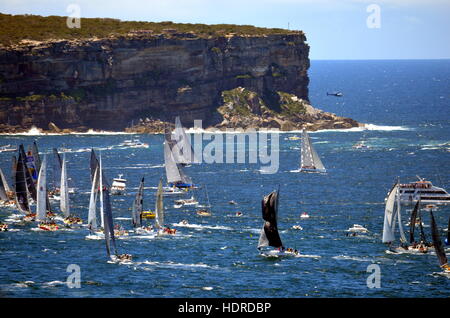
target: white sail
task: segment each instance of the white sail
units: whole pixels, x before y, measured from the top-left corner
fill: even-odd
[[[100,209],[101,223],[101,227],[104,228],[104,211],[103,192],[103,179],[102,160],[101,155],[100,153],[99,164],[99,172],[100,170],[99,177],[99,183],[100,191],[99,189],[100,201]]]
[[[257,248],[260,249],[258,248],[269,246],[269,242],[267,237],[265,233],[265,226],[264,224],[261,230],[259,239]]]
[[[177,116],[175,120],[175,129],[172,134],[173,134],[174,146],[173,144],[172,150],[174,157],[176,163],[189,164],[193,162],[199,162],[196,160],[194,151],[190,142],[190,139],[186,133],[181,123],[179,116]]]
[[[0,176],[4,187],[6,192],[11,192],[11,189],[8,183],[2,170],[0,168]]]
[[[305,171],[309,171],[326,172],[326,170],[320,159],[320,158],[312,145],[310,138],[306,131],[307,130],[302,130],[301,158],[301,165],[300,169]]]
[[[158,188],[156,195],[155,212],[155,227],[158,229],[163,227],[164,223],[164,217],[163,196],[163,189],[162,182],[160,179],[159,183]]]
[[[63,212],[64,217],[70,217],[69,196],[67,178],[67,173],[65,155],[64,153],[61,171],[60,193],[60,206],[61,212]]]
[[[180,174],[179,170],[177,166],[171,150],[168,142],[166,140],[164,143],[164,152],[165,166],[167,182],[170,183],[174,183],[182,181],[182,178]]]
[[[395,216],[396,212],[395,207],[396,199],[398,191],[398,184],[396,184],[391,190],[389,194],[386,202],[384,219],[383,232],[382,243],[389,243],[395,241],[394,229],[395,231],[395,220],[396,222]]]
[[[38,177],[37,188],[37,193],[36,216],[36,221],[40,222],[46,220],[47,200],[46,176],[47,166],[47,159],[45,155],[42,163]]]
[[[97,228],[96,206],[97,199],[98,173],[98,166],[95,170],[94,175],[92,182],[92,183],[89,206],[88,221],[88,225],[90,226],[91,230],[95,231]]]

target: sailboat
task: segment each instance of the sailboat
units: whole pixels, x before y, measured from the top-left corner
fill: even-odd
[[[310,138],[306,131],[303,128],[302,133],[301,156],[300,172],[307,172],[311,173],[312,172],[323,173],[327,172],[313,146]]]
[[[133,202],[132,209],[132,223],[136,233],[142,233],[146,234],[152,231],[152,227],[143,227],[142,220],[145,219],[155,218],[155,213],[148,211],[143,211],[143,201],[144,181],[144,177],[142,177],[136,196]]]
[[[61,172],[60,191],[60,209],[64,216],[64,223],[67,225],[82,224],[82,220],[78,217],[75,216],[70,213],[69,194],[67,172],[65,154],[63,156]]]
[[[186,166],[192,164],[190,163],[199,162],[196,157],[189,138],[186,133],[181,123],[179,115],[175,117],[175,128],[171,135],[166,133],[166,140],[169,144],[174,156],[176,163]]]
[[[433,244],[435,248],[436,255],[437,255],[440,266],[446,274],[450,274],[450,266],[448,262],[444,247],[440,238],[439,232],[432,210],[430,210],[431,225],[431,229]]]
[[[393,187],[389,193],[386,201],[385,210],[383,230],[382,242],[389,244],[390,249],[392,244],[395,240],[395,228],[397,222],[399,224],[400,238],[402,249],[407,250],[406,242],[407,242],[403,229],[403,226],[401,220],[401,211],[399,191],[399,183],[396,183]],[[395,250],[390,251],[396,252]]]
[[[53,231],[58,230],[58,226],[49,216],[51,215],[51,211],[48,204],[47,183],[47,159],[45,156],[40,168],[38,177],[37,186],[37,191],[36,214],[36,222],[39,222],[38,227],[39,228],[46,231]]]
[[[279,193],[279,189],[274,191],[263,197],[262,202],[262,219],[265,221],[261,230],[257,248],[260,252],[262,256],[269,257],[276,257],[290,255],[298,255],[298,251],[290,248],[286,249],[284,247],[279,234],[277,224]],[[267,247],[273,247],[276,249],[267,249]]]
[[[412,210],[409,224],[410,228],[409,243],[412,245],[407,249],[417,251],[421,253],[426,253],[428,252],[428,248],[427,246],[421,218],[418,214],[420,213],[420,200],[418,200],[413,210]],[[415,228],[417,224],[419,225],[421,233],[420,234],[420,243],[417,243],[414,236]],[[419,223],[416,223],[418,219]]]
[[[157,192],[156,194],[155,213],[155,228],[158,236],[169,234],[174,234],[176,233],[176,229],[170,229],[169,227],[165,227],[164,224],[164,214],[163,195],[163,191],[162,180],[160,179]]]
[[[37,193],[35,183],[34,183],[32,175],[27,165],[27,156],[25,153],[22,143],[19,147],[19,158],[18,160],[23,167],[23,169],[25,176],[26,186],[28,190],[28,192],[31,198],[35,203],[37,199]]]
[[[176,163],[172,150],[171,150],[168,142],[164,142],[164,152],[165,166],[167,182],[169,186],[165,188],[165,194],[172,193],[177,189],[174,188],[183,189],[187,189],[195,187],[190,178],[185,174],[180,165]],[[184,193],[179,191],[178,190],[177,194]]]
[[[211,207],[209,199],[209,197],[206,185],[205,184],[205,189],[207,204],[206,206],[199,206],[200,208],[201,209],[197,210],[197,214],[201,216],[211,216]]]
[[[30,206],[31,196],[28,189],[27,182],[27,169],[25,164],[23,152],[19,150],[19,154],[14,171],[14,187],[16,206],[20,213],[24,214],[24,221],[34,221],[36,214],[31,212]]]
[[[111,205],[109,191],[108,187],[104,187],[102,180],[103,171],[102,170],[102,164],[101,157],[100,155],[99,170],[99,174],[100,182],[99,180],[100,190],[99,189],[100,194],[101,210],[103,216],[104,224],[104,234],[107,254],[111,261],[116,262],[128,262],[132,260],[132,256],[129,254],[118,254],[118,253],[115,241],[115,230],[113,221]]]

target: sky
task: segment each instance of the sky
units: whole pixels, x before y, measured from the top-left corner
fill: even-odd
[[[104,1],[93,0],[0,0],[0,12],[11,14],[36,14],[45,16],[52,15],[67,16],[70,12],[66,10],[71,3],[79,5],[81,17],[105,17],[126,20],[159,22],[170,21],[183,23],[228,24],[247,24],[263,27],[301,30],[305,32],[310,49],[310,58],[314,60],[326,59],[330,60],[341,59],[345,60],[360,59],[435,59],[450,58],[450,0],[228,0],[224,1],[212,0],[111,0]]]

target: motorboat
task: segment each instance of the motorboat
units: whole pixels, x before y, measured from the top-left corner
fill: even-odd
[[[126,186],[126,182],[127,180],[122,178],[123,176],[123,174],[119,174],[118,178],[114,178],[113,181],[111,188],[111,194],[114,195],[121,195],[125,193]]]
[[[399,185],[399,194],[401,203],[412,204],[420,200],[422,204],[450,204],[450,195],[445,189],[438,187],[434,186],[431,182],[419,177],[420,180],[408,183]]]

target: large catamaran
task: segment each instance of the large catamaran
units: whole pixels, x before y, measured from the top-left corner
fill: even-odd
[[[326,173],[326,170],[319,157],[313,146],[310,138],[306,131],[307,130],[302,130],[301,158],[300,168],[300,172],[317,173]]]

